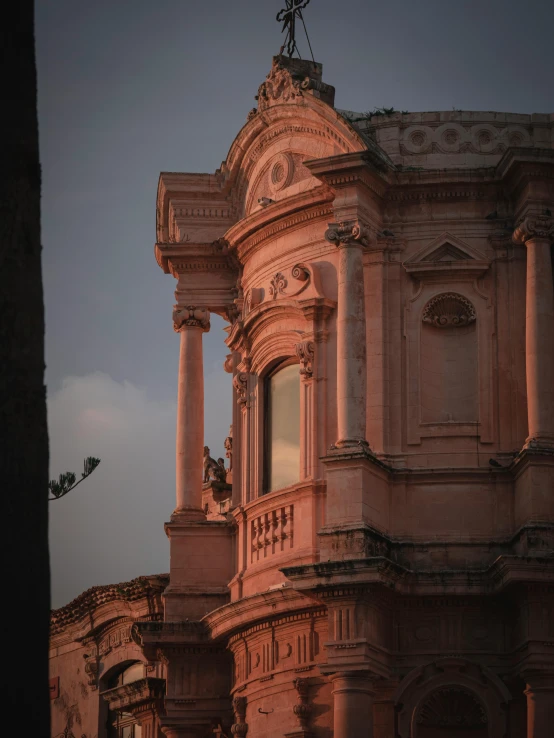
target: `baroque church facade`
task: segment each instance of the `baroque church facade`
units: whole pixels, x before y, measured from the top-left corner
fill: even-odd
[[[79,738],[247,738],[548,738],[554,731],[554,299],[552,268],[554,225],[554,116],[455,111],[364,115],[334,108],[334,88],[323,82],[320,64],[278,56],[258,93],[257,102],[216,174],[161,173],[157,199],[156,262],[177,281],[173,322],[180,341],[176,451],[176,507],[164,529],[170,541],[170,573],[92,589],[52,615],[51,659],[52,735]],[[227,370],[233,376],[232,427],[226,443],[227,461],[212,459],[204,445],[203,337],[213,312],[226,320]]]

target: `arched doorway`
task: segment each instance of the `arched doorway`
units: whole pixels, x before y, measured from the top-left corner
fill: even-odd
[[[487,712],[484,706],[473,692],[457,685],[439,687],[425,698],[416,713],[414,738],[489,738]]]

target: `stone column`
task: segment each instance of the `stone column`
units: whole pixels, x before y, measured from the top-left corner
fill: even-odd
[[[525,692],[527,699],[527,738],[548,738],[554,734],[554,673],[545,673],[538,672],[524,675],[527,685]]]
[[[186,307],[175,309],[173,314],[174,330],[180,333],[180,360],[179,367],[176,441],[176,508],[175,513],[180,519],[195,520],[206,519],[202,507],[203,450],[204,440],[204,389],[203,374],[202,333],[209,330],[209,311],[203,308]]]
[[[373,738],[373,722],[372,707],[374,694],[372,681],[362,672],[339,672],[330,676],[333,686],[334,738]]]
[[[522,221],[514,231],[514,242],[526,244],[527,250],[526,315],[526,368],[528,419],[528,437],[525,446],[554,448],[554,343],[552,339],[554,332],[554,293],[551,254],[551,244],[554,237],[554,219],[541,216],[530,217]]]
[[[339,249],[338,298],[337,317],[337,413],[338,439],[335,445],[339,447],[366,443],[366,326],[362,253],[367,240],[365,230],[356,220],[339,223],[331,223],[325,235],[328,241],[335,244]]]

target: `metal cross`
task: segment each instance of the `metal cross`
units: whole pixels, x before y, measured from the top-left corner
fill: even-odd
[[[295,49],[298,51],[295,36],[295,25],[297,16],[303,21],[301,10],[307,6],[310,0],[286,0],[286,8],[280,10],[276,17],[277,21],[283,23],[282,31],[287,33],[282,49],[286,46],[289,57],[292,57]]]

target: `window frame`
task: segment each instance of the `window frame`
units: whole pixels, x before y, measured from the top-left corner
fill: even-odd
[[[298,365],[299,380],[300,382],[300,363],[297,356],[289,356],[272,361],[265,370],[261,378],[263,385],[263,404],[262,423],[263,427],[262,452],[262,484],[261,497],[278,491],[269,489],[270,473],[270,421],[271,417],[270,396],[270,380],[282,370],[292,365]],[[301,442],[302,444],[302,436],[299,418],[299,439],[300,459],[302,455]],[[298,482],[300,483],[301,471],[299,462]],[[299,385],[299,394],[298,401],[301,402],[301,388]]]

